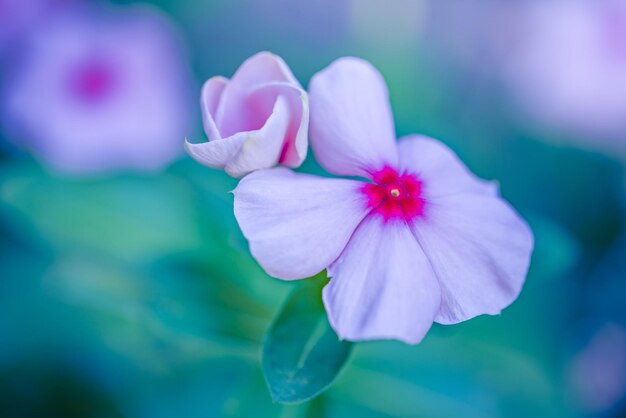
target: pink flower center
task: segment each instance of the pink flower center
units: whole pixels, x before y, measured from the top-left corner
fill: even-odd
[[[385,220],[401,218],[409,221],[422,215],[425,202],[421,196],[422,188],[422,183],[415,175],[407,173],[400,174],[394,169],[390,167],[386,167],[372,175],[374,183],[365,184],[362,189],[367,198],[368,207],[372,209],[372,212],[383,216]]]
[[[77,68],[70,74],[69,85],[71,93],[77,98],[82,101],[92,103],[100,102],[109,97],[114,90],[118,82],[115,72],[111,66],[104,62],[99,60],[93,60],[83,64]]]

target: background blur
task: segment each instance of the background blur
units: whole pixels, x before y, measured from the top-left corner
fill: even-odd
[[[379,0],[156,0],[148,5],[62,0],[0,0],[0,416],[14,417],[626,417],[626,254],[624,165],[626,161],[626,0],[453,1]],[[198,101],[200,83],[217,73],[230,77],[243,60],[262,49],[282,56],[305,87],[312,75],[343,54],[369,59],[383,74],[389,86],[399,135],[421,132],[446,142],[479,177],[499,180],[503,194],[530,223],[537,241],[530,273],[520,298],[499,317],[482,317],[454,326],[436,326],[418,347],[383,341],[358,344],[336,384],[324,395],[306,404],[288,407],[272,403],[260,372],[259,351],[262,335],[293,285],[267,277],[251,258],[233,217],[231,194],[237,181],[192,162],[182,151],[183,138],[203,139]],[[310,156],[301,170],[320,171]]]

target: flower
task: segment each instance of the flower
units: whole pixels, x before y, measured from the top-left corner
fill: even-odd
[[[520,2],[518,12],[512,15],[521,29],[517,44],[507,50],[506,57],[505,79],[514,97],[524,111],[544,127],[567,134],[569,139],[589,148],[602,150],[613,155],[617,153],[624,157],[626,153],[626,60],[626,0],[571,1],[565,0],[535,0],[528,2]]]
[[[209,142],[198,144],[186,143],[186,149],[193,158],[202,164],[214,168],[223,169],[232,177],[241,177],[255,170],[272,167],[278,164],[298,168],[306,156],[308,141],[307,137],[309,116],[307,95],[282,59],[268,52],[260,52],[244,62],[230,81],[220,76],[210,78],[202,88],[201,103],[204,126]]]
[[[19,39],[24,33],[31,29],[44,14],[50,11],[46,9],[52,8],[52,0],[23,0],[19,1],[11,0],[0,0],[0,53],[2,53]]]
[[[449,149],[434,139],[412,135],[396,142],[387,89],[381,75],[367,62],[354,58],[342,58],[313,77],[309,90],[311,103],[311,142],[316,159],[328,171],[338,175],[363,177],[367,180],[327,178],[297,173],[283,167],[258,171],[242,179],[234,193],[234,212],[244,235],[249,241],[252,254],[269,275],[286,280],[306,278],[326,269],[331,280],[322,293],[330,323],[340,337],[347,340],[396,339],[413,344],[420,342],[434,321],[443,324],[457,323],[481,314],[497,314],[518,296],[526,276],[533,244],[532,233],[524,221],[498,194],[496,186],[474,177]]]
[[[189,91],[192,82],[177,35],[164,16],[148,8],[112,9],[65,9],[40,25],[26,45],[23,61],[18,62],[7,89],[3,107],[3,122],[13,142],[30,149],[43,161],[64,172],[89,174],[121,169],[155,169],[163,166],[181,154],[180,138],[188,131],[192,113]]]
[[[566,381],[572,394],[572,398],[586,413],[598,413],[610,410],[622,402],[626,394],[626,329],[621,325],[615,322],[605,322],[598,326],[593,326],[591,336],[589,330],[581,329],[580,335],[576,335],[578,345],[582,340],[583,344],[574,354],[566,366]],[[589,328],[589,324],[585,324],[585,328]]]

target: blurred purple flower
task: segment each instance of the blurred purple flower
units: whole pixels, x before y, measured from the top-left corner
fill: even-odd
[[[410,136],[396,143],[393,121],[385,83],[381,75],[366,61],[344,57],[313,77],[310,87],[311,113],[311,143],[317,159],[324,168],[337,175],[365,177],[368,181],[326,178],[296,173],[284,168],[257,171],[244,178],[235,190],[234,212],[253,255],[270,275],[287,280],[306,278],[327,268],[331,280],[323,292],[324,303],[332,326],[341,338],[352,341],[391,338],[414,344],[420,342],[434,321],[445,324],[457,323],[481,314],[497,314],[517,297],[524,282],[533,245],[533,236],[527,225],[507,203],[500,198],[494,184],[475,178],[447,147],[435,140],[418,136]]]
[[[588,412],[602,412],[611,408],[626,396],[626,329],[618,324],[607,323],[595,333],[588,343],[573,359],[569,366],[569,381],[576,403]]]
[[[278,164],[294,167],[299,167],[307,155],[309,112],[307,95],[293,75],[291,71],[281,58],[268,52],[263,52],[255,55],[244,62],[230,81],[220,76],[209,79],[203,87],[201,101],[204,125],[209,142],[194,144],[186,142],[185,146],[190,155],[199,162],[207,166],[224,170],[233,177],[241,177],[255,170],[272,167]]]
[[[25,32],[33,26],[37,21],[48,9],[53,0],[0,0],[0,53]]]
[[[626,0],[605,0],[581,1],[559,0],[534,0],[518,4],[519,12],[516,16],[520,25],[518,44],[508,59],[508,67],[505,72],[514,93],[528,113],[548,127],[562,131],[580,139],[582,144],[613,152],[617,150],[626,156]]]
[[[52,16],[33,33],[18,63],[12,70],[12,78],[7,84],[3,106],[3,119],[14,143],[29,148],[43,160],[63,172],[90,173],[128,168],[154,169],[165,165],[182,152],[181,140],[189,130],[192,108],[189,101],[190,75],[176,34],[164,16],[150,9],[135,8],[116,10],[71,10]]]

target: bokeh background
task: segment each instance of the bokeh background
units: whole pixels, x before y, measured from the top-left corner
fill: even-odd
[[[156,0],[152,3],[51,0],[0,0],[0,416],[9,417],[626,417],[626,254],[624,165],[626,161],[626,0],[396,0],[384,2],[376,0]],[[264,332],[294,285],[267,277],[250,256],[232,213],[233,179],[192,162],[182,151],[183,138],[203,139],[198,101],[200,84],[214,74],[230,76],[245,58],[264,49],[282,55],[305,87],[313,74],[340,56],[355,55],[369,60],[382,71],[390,89],[398,134],[423,133],[444,141],[481,177],[498,180],[503,194],[530,223],[537,241],[527,282],[519,299],[499,317],[480,317],[455,326],[436,326],[418,347],[389,341],[359,343],[335,385],[318,399],[297,406],[272,404],[260,368],[260,345]],[[301,171],[321,172],[310,155]]]

